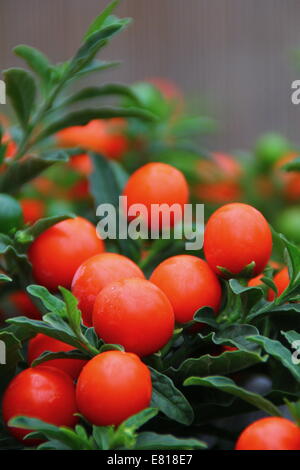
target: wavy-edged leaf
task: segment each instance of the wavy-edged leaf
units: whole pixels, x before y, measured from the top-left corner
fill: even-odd
[[[191,376],[225,375],[231,374],[248,368],[256,364],[266,361],[267,357],[268,356],[262,357],[256,353],[247,351],[237,350],[239,351],[228,351],[224,352],[218,356],[213,356],[206,354],[198,358],[188,358],[182,363],[178,369],[171,368],[166,371],[168,375],[171,375],[174,379],[182,381]]]
[[[260,395],[246,390],[242,388],[237,386],[234,381],[226,377],[220,376],[212,376],[203,378],[199,377],[190,377],[184,381],[184,385],[189,386],[191,385],[196,386],[201,386],[205,387],[214,388],[233,395],[251,404],[256,408],[260,409],[273,416],[281,416],[281,414],[277,407],[271,403],[271,402]]]
[[[271,339],[260,335],[249,337],[248,339],[260,345],[269,355],[273,357],[281,363],[284,367],[290,371],[290,372],[299,383],[300,381],[300,365],[293,364],[292,359],[292,354],[280,341]]]

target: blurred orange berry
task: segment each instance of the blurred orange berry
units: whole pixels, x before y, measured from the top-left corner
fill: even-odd
[[[275,166],[275,173],[281,184],[282,185],[284,197],[291,202],[295,202],[300,200],[300,172],[294,171],[285,171],[282,167],[286,164],[291,162],[298,157],[299,157],[299,153],[294,152],[290,152],[280,159]]]
[[[88,176],[92,173],[93,167],[92,162],[88,154],[80,154],[74,156],[70,159],[69,166],[74,170],[81,174],[81,175]]]
[[[122,118],[116,118],[108,120],[93,120],[84,126],[74,126],[65,129],[57,133],[57,139],[60,146],[67,147],[78,146],[91,151],[102,154],[109,159],[120,160],[128,149],[129,145],[125,132],[127,125],[126,121]]]
[[[24,221],[27,224],[32,224],[41,218],[44,217],[45,213],[45,205],[43,201],[37,199],[29,198],[25,198],[19,201],[22,208]]]

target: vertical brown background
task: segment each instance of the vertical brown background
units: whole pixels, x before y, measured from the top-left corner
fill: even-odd
[[[300,65],[297,71],[292,52],[300,46],[300,0],[123,0],[117,14],[133,17],[135,21],[128,31],[117,37],[105,51],[102,59],[123,59],[124,65],[106,74],[104,80],[131,82],[152,76],[166,76],[178,83],[188,95],[193,103],[202,101],[209,106],[210,111],[220,122],[220,132],[210,143],[214,147],[227,149],[249,147],[258,134],[270,130],[280,131],[299,143],[300,107],[291,104],[290,87],[292,80],[300,78]],[[65,59],[73,53],[89,23],[108,2],[105,0],[0,0],[0,69],[19,64],[11,51],[14,44],[25,43],[38,47],[49,55],[52,60],[57,61]]]

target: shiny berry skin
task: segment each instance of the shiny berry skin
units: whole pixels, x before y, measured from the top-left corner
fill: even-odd
[[[28,344],[28,352],[27,356],[29,365],[42,354],[47,351],[52,352],[65,352],[70,351],[76,349],[70,345],[63,342],[40,333],[30,340]],[[42,367],[53,367],[62,370],[68,374],[74,379],[76,379],[80,373],[83,367],[87,362],[86,360],[76,359],[54,359],[42,363]]]
[[[171,339],[174,327],[174,313],[171,304],[166,296],[157,286],[146,280],[136,278],[132,279],[127,279],[109,284],[97,295],[93,311],[93,325],[98,336],[108,343],[123,345],[126,351],[135,353],[140,356],[146,356],[158,351]]]
[[[164,163],[151,162],[141,167],[131,175],[124,189],[123,196],[127,196],[127,201],[128,211],[133,204],[142,204],[147,208],[148,214],[148,219],[143,221],[151,228],[156,229],[171,226],[180,221],[181,217],[171,214],[171,220],[169,222],[164,222],[162,215],[158,216],[158,221],[151,217],[151,206],[154,204],[166,204],[170,207],[174,204],[179,204],[182,213],[184,204],[188,203],[189,195],[189,189],[184,175],[176,168]],[[135,219],[135,216],[129,216],[129,220]]]
[[[98,426],[115,425],[119,425],[122,421],[139,412],[150,405],[152,390],[150,371],[135,354],[118,351],[108,351],[98,355],[91,359],[83,369],[78,380],[76,390],[76,395],[79,411],[93,424]]]
[[[170,258],[162,262],[153,272],[149,280],[160,288],[166,295],[170,301],[173,307],[176,321],[179,323],[183,323],[191,321],[196,311],[202,307],[209,306],[218,311],[221,300],[221,288],[220,283],[216,275],[205,261],[194,256],[188,255],[178,255]]]
[[[290,282],[289,272],[287,267],[285,267],[275,275],[273,280],[275,285],[276,285],[278,292],[277,296],[274,291],[270,289],[268,293],[268,300],[272,301],[276,298],[274,297],[279,297],[285,290],[288,286]]]
[[[252,273],[252,278],[262,272],[270,258],[272,250],[272,236],[270,228],[266,220],[262,214],[252,206],[240,203],[232,203],[224,206],[215,211],[208,221],[205,229],[204,240],[204,252],[206,260],[212,269],[218,274],[223,275],[217,267],[222,267],[229,271],[234,275],[240,274],[247,265],[254,261],[255,267]]]
[[[75,392],[75,387],[72,380],[69,375],[60,370],[48,367],[40,367],[26,369],[16,376],[10,383],[5,391],[2,404],[3,420],[7,424],[10,419],[16,416],[26,416],[40,419],[46,422],[59,426],[74,427],[78,419],[74,415],[77,411]],[[9,428],[11,434],[19,440],[22,440],[30,431],[23,429],[13,428]],[[24,444],[32,445],[37,443],[31,439],[28,441],[24,441]]]
[[[104,244],[102,240],[98,238],[95,226],[87,220],[81,217],[75,217],[77,218],[65,220],[53,226],[41,234],[31,245],[29,251],[29,258],[32,264],[35,281],[51,290],[56,290],[58,286],[70,288],[73,277],[79,266],[87,259],[94,255],[104,251]]]
[[[101,290],[111,282],[118,281],[128,278],[139,278],[144,279],[144,275],[140,268],[135,263],[125,256],[113,253],[102,253],[102,254],[94,256],[85,261],[78,269],[75,274],[72,283],[72,292],[79,302],[79,308],[81,311],[84,324],[88,326],[92,326],[92,317],[93,309],[96,297]]]
[[[300,429],[292,422],[284,418],[276,417],[267,417],[250,424],[241,434],[238,439],[235,449],[238,450],[300,450]]]

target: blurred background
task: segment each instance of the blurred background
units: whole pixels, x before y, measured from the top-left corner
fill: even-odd
[[[266,0],[262,1],[252,0],[136,0],[124,0],[117,14],[133,17],[135,21],[126,32],[114,39],[100,58],[112,60],[122,59],[123,65],[105,73],[106,80],[132,82],[155,76],[171,78],[186,94],[193,110],[199,113],[204,110],[219,121],[219,132],[209,139],[213,149],[231,150],[251,147],[259,134],[270,130],[280,132],[298,144],[299,140],[300,106],[292,105],[290,97],[291,82],[300,77],[300,60],[296,58],[295,51],[300,50],[300,0]],[[0,0],[0,62],[1,70],[19,63],[11,50],[16,45],[22,43],[38,47],[54,61],[64,60],[73,54],[88,25],[108,2],[104,0]]]

